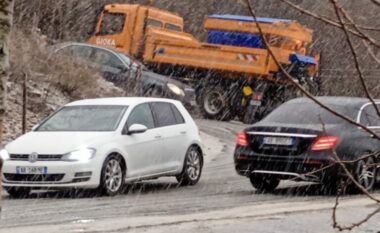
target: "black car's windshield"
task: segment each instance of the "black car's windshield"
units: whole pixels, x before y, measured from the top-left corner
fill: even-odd
[[[127,106],[92,105],[93,106],[68,106],[63,108],[49,118],[38,127],[36,131],[115,131],[123,115],[127,108]]]
[[[333,114],[317,105],[318,104],[308,102],[308,103],[291,102],[282,105],[266,117],[262,122],[268,122],[290,124],[337,124],[345,122],[340,118],[334,115]],[[351,118],[352,119],[354,118],[354,114],[351,110],[351,113],[348,108],[341,105],[336,105],[328,104],[328,106],[334,110]]]

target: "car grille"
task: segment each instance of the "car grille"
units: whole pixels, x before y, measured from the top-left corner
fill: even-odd
[[[305,152],[309,148],[312,143],[314,139],[315,138],[307,138],[295,137],[295,142],[293,146],[289,146],[269,145],[264,145],[263,142],[265,136],[261,135],[255,135],[249,134],[248,136],[251,148],[255,153],[260,154],[268,155],[289,156],[295,156],[300,155]]]
[[[64,174],[48,174],[40,175],[20,174],[4,173],[4,175],[5,179],[11,182],[56,182],[62,180],[64,176]]]
[[[61,159],[63,155],[55,155],[39,154],[38,157],[37,161],[57,161],[61,160]],[[29,154],[11,154],[10,156],[10,160],[24,161],[28,161],[29,159]]]

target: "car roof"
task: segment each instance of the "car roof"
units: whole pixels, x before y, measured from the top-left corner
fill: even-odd
[[[316,97],[317,100],[324,104],[329,105],[334,105],[343,106],[351,108],[359,108],[365,104],[370,103],[370,101],[368,98],[354,97],[334,96],[323,96],[321,97]],[[315,102],[306,97],[300,97],[302,98],[297,98],[289,101],[288,103],[300,104],[305,103],[311,103]],[[375,100],[375,102],[380,102],[380,100]]]
[[[73,106],[94,105],[117,105],[124,106],[137,105],[142,103],[151,102],[164,102],[176,104],[180,103],[179,101],[170,99],[162,98],[139,97],[138,97],[114,97],[110,98],[104,98],[86,99],[73,102],[70,103],[64,106]]]
[[[111,51],[116,53],[120,53],[120,52],[112,48],[101,46],[96,45],[88,43],[78,42],[64,42],[62,43],[56,44],[56,45],[59,49],[64,47],[67,46],[71,45],[84,46],[92,47],[102,49]]]

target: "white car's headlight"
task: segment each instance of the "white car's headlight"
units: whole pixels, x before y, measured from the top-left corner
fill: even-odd
[[[0,155],[1,159],[5,161],[8,160],[9,160],[10,157],[8,151],[4,149],[1,149],[0,151]]]
[[[95,154],[96,150],[91,148],[85,148],[83,149],[77,150],[63,155],[62,160],[65,161],[73,161],[86,162],[93,158]]]
[[[183,89],[172,83],[167,83],[167,87],[175,94],[183,97],[185,96],[185,93]]]

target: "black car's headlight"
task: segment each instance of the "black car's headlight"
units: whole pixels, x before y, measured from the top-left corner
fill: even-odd
[[[185,93],[183,89],[172,83],[167,83],[167,87],[171,90],[170,91],[179,96],[184,97],[185,95]]]
[[[81,162],[86,162],[90,160],[94,157],[96,150],[91,148],[83,148],[63,155],[62,160],[65,161],[76,162],[74,161]]]

